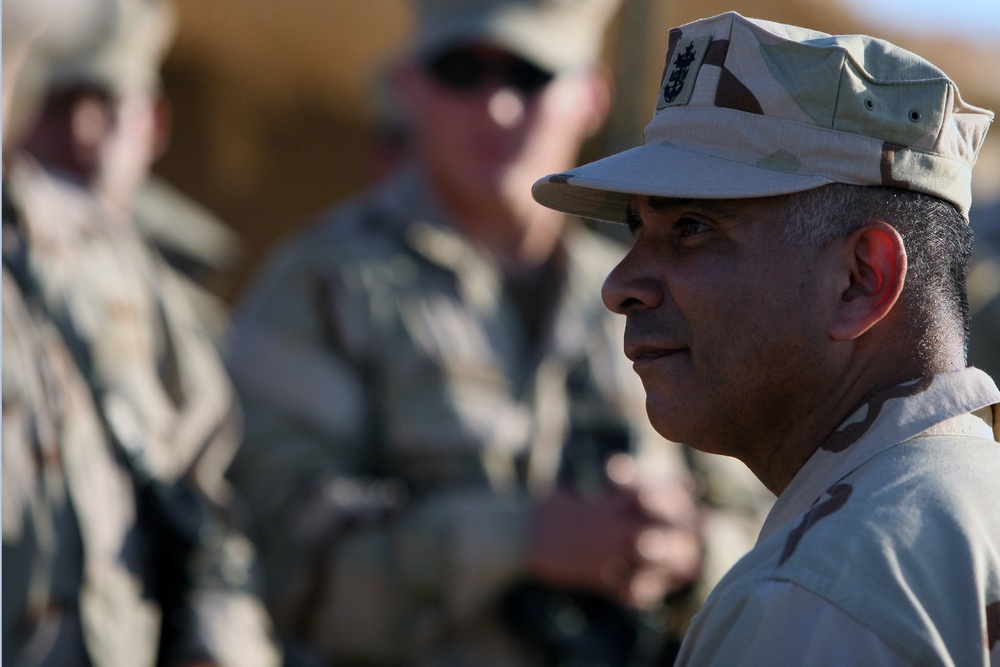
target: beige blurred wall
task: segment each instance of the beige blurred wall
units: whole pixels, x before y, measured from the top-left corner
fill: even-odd
[[[281,238],[310,221],[318,212],[364,187],[370,177],[371,87],[382,65],[402,44],[412,21],[406,0],[178,0],[180,19],[178,39],[164,68],[165,88],[175,107],[174,139],[156,171],[219,216],[240,234],[244,242],[243,262],[224,291],[233,298],[265,254]],[[651,0],[627,0],[610,34],[607,55],[615,69],[618,92],[613,116],[606,130],[585,148],[584,160],[637,144],[650,113],[661,70],[669,27],[731,9],[750,16],[799,24],[828,32],[875,32],[938,63],[958,82],[968,102],[1000,110],[1000,84],[995,71],[1000,62],[1000,46],[941,42],[872,28],[833,2],[814,0],[783,0],[671,2]],[[984,154],[976,189],[979,198],[1000,196],[1000,132],[995,131]]]

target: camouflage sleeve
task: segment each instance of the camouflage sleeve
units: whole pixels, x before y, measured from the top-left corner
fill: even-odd
[[[527,512],[523,497],[495,495],[484,490],[452,491],[409,500],[396,480],[379,477],[373,457],[379,446],[372,425],[379,410],[367,384],[362,360],[378,345],[376,333],[365,328],[365,314],[373,300],[358,294],[337,293],[341,309],[356,332],[348,343],[329,327],[334,308],[330,291],[339,289],[327,271],[309,263],[298,248],[279,257],[250,292],[236,315],[229,356],[230,368],[244,404],[247,435],[229,475],[251,505],[268,580],[269,602],[280,632],[318,647],[330,659],[362,655],[381,664],[396,664],[449,625],[450,619],[467,616],[516,576],[522,566]]]
[[[249,540],[237,528],[229,503],[220,502],[220,487],[206,489],[195,465],[188,473],[174,480],[165,479],[147,465],[145,454],[149,444],[129,403],[110,393],[104,399],[103,410],[106,422],[114,436],[122,473],[128,476],[134,489],[130,496],[134,498],[132,548],[136,550],[146,592],[160,608],[162,620],[159,644],[160,661],[169,664],[186,664],[201,661],[225,667],[277,667],[282,658],[273,634],[271,621],[261,600],[259,579],[255,570],[257,556]],[[86,483],[93,484],[93,473]]]
[[[57,424],[48,407],[51,391],[45,386],[44,369],[35,350],[42,345],[30,323],[27,311],[5,267],[3,276],[2,321],[2,455],[3,605],[3,663],[20,661],[42,633],[41,626],[48,626],[52,637],[44,652],[36,651],[42,659],[54,653],[67,660],[85,661],[86,657],[75,614],[55,612],[53,574],[68,522],[59,518],[67,514],[67,492],[59,462]]]
[[[241,414],[215,346],[193,312],[176,273],[155,256],[136,245],[136,255],[157,279],[155,294],[164,327],[173,343],[173,354],[168,354],[178,372],[167,374],[163,384],[185,398],[167,429],[143,410],[141,387],[124,382],[113,384],[99,393],[104,420],[123,454],[136,489],[137,518],[144,545],[144,566],[151,574],[156,599],[164,611],[160,659],[179,661],[207,660],[224,667],[276,667],[281,661],[271,622],[262,601],[254,548],[237,527],[233,515],[231,488],[223,475],[241,437]],[[155,453],[165,451],[177,455],[177,473],[160,465]]]

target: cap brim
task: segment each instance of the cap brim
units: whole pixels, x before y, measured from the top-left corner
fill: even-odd
[[[539,180],[532,186],[532,194],[536,201],[550,208],[584,217],[615,222],[626,223],[630,194],[701,199],[733,199],[772,196],[804,191],[834,182],[825,176],[792,173],[745,164],[722,158],[693,152],[669,145],[649,145],[637,147],[559,174],[550,175]]]

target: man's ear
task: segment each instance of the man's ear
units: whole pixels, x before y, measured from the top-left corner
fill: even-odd
[[[153,152],[154,160],[159,160],[166,152],[169,146],[173,131],[174,119],[173,106],[169,100],[165,95],[160,94],[156,98],[154,104],[154,121]]]
[[[830,324],[830,335],[836,340],[850,340],[860,336],[885,317],[895,306],[903,288],[907,267],[907,261],[903,240],[897,231],[889,224],[879,221],[867,225],[855,231],[843,242],[842,253],[843,267],[847,274],[846,288],[842,289],[835,316]]]

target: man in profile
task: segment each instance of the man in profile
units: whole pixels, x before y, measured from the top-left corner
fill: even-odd
[[[658,102],[641,147],[541,180],[534,187],[535,199],[558,210],[626,223],[634,235],[633,247],[608,277],[602,293],[607,307],[626,318],[625,351],[646,388],[648,417],[659,433],[705,451],[741,459],[778,497],[754,549],[718,584],[695,619],[678,656],[680,665],[1000,665],[1000,413],[1000,393],[990,377],[965,363],[970,320],[965,283],[973,238],[968,222],[972,166],[994,114],[964,103],[954,83],[934,65],[887,42],[863,35],[837,36],[727,13],[673,29]]]

